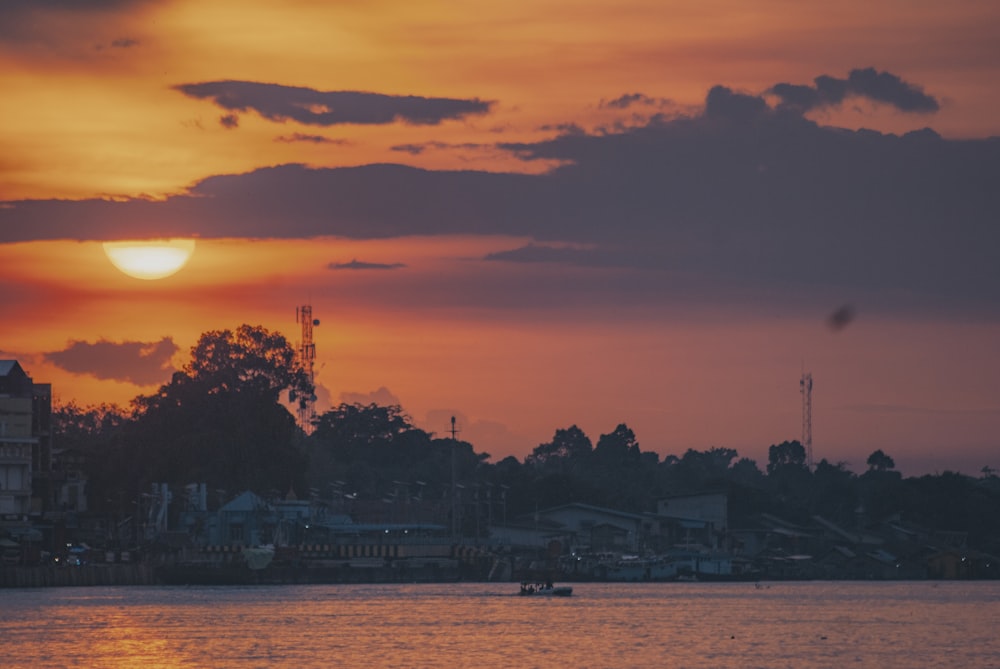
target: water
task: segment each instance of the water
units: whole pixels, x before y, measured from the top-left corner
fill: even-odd
[[[1000,667],[1000,582],[816,583],[781,582],[757,588],[753,583],[575,584],[572,598],[518,597],[516,584],[333,585],[248,587],[113,587],[0,590],[0,661],[5,668],[90,667],[161,669],[184,667],[242,668],[253,667],[711,667],[715,668],[778,667],[812,668],[843,667]]]

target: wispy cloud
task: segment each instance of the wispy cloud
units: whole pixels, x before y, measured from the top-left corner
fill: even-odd
[[[254,111],[264,118],[276,122],[293,121],[307,125],[330,126],[341,124],[386,124],[397,122],[418,125],[435,125],[447,120],[461,119],[473,115],[482,115],[490,112],[491,102],[473,99],[432,98],[412,95],[389,95],[370,92],[348,91],[321,91],[311,88],[287,86],[281,84],[226,80],[178,85],[175,89],[190,97],[211,100],[219,107],[234,112]]]
[[[125,49],[134,47],[140,44],[139,40],[126,37],[116,39],[111,42],[111,47]]]
[[[398,397],[393,394],[388,388],[381,386],[377,390],[369,392],[356,392],[346,391],[340,394],[340,401],[349,404],[359,404],[365,406],[372,404],[377,404],[381,406],[387,406],[400,405],[401,403]]]
[[[491,144],[475,143],[448,143],[437,141],[430,141],[419,143],[411,143],[396,145],[389,148],[393,151],[407,153],[413,155],[419,155],[424,153],[429,150],[495,150],[495,145]]]
[[[407,267],[404,263],[380,263],[366,262],[353,259],[352,261],[343,263],[329,263],[327,267],[332,270],[393,270]]]
[[[859,404],[837,407],[842,411],[866,414],[894,414],[936,416],[1000,416],[1000,408],[988,408],[984,409],[970,408],[950,408],[881,404]]]
[[[294,133],[289,135],[283,135],[276,137],[274,141],[285,143],[302,143],[325,144],[331,144],[342,145],[347,144],[347,140],[330,138],[320,135],[315,135],[300,133]]]

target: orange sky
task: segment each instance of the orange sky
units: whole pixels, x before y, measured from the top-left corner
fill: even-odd
[[[590,3],[549,0],[498,3],[167,0],[110,0],[67,11],[72,2],[12,3],[0,7],[0,302],[0,357],[14,357],[62,400],[125,402],[169,379],[142,359],[128,381],[129,341],[149,346],[170,338],[178,367],[201,332],[249,323],[265,325],[298,342],[295,306],[309,303],[323,323],[315,331],[321,400],[395,398],[423,428],[443,434],[456,413],[466,438],[495,457],[525,455],[559,428],[578,423],[594,441],[625,421],[646,450],[678,455],[688,448],[731,447],[765,465],[768,445],[801,436],[800,373],[814,374],[814,454],[859,470],[876,447],[889,453],[905,473],[1000,466],[1000,365],[996,278],[985,220],[996,220],[997,148],[984,139],[1000,135],[1000,5],[988,1],[854,0],[838,3],[632,0]],[[715,86],[780,109],[782,82],[820,93],[823,74],[849,89],[800,113],[821,132],[814,164],[786,167],[767,149],[755,161],[755,175],[782,175],[778,185],[726,176],[732,137],[721,143],[674,143],[694,126],[713,129],[707,96]],[[107,262],[100,241],[131,237],[186,235],[199,239],[195,253],[178,275],[150,283],[124,276]],[[407,173],[380,188],[377,175],[322,170],[389,163],[419,167],[445,179],[467,170],[540,176],[561,165],[580,167],[543,196],[533,180],[516,193],[487,179],[454,187],[424,181],[410,188]],[[944,146],[924,177],[873,172],[868,189],[849,180],[856,168],[902,148],[889,135],[932,127]],[[803,211],[823,216],[842,195],[842,220],[864,215],[839,248],[835,232],[796,229]],[[858,137],[848,167],[839,171],[836,128],[868,129],[885,140],[875,149]],[[84,354],[72,342],[111,344],[73,372],[52,353]],[[840,332],[826,327],[827,316],[844,303],[855,307],[859,317]],[[265,213],[248,202],[271,189],[287,194]],[[673,192],[669,183],[704,168],[706,174]],[[259,169],[298,164],[315,171],[279,173]],[[746,135],[766,148],[783,143],[754,131]],[[330,188],[311,180],[353,178]],[[863,83],[864,67],[884,76]],[[407,95],[424,105],[416,117]],[[898,166],[921,161],[901,153]],[[851,250],[872,240],[871,254]]]

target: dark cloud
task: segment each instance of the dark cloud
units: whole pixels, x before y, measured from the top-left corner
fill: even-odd
[[[411,155],[419,155],[425,152],[431,145],[427,143],[410,143],[406,144],[395,145],[391,147],[391,151],[407,153]]]
[[[222,127],[229,129],[233,129],[238,128],[239,124],[239,120],[238,115],[234,114],[227,114],[229,115],[224,115],[219,118],[219,122]]]
[[[484,256],[483,260],[523,263],[539,263],[564,264],[593,267],[637,267],[633,253],[623,254],[607,248],[580,248],[532,243],[518,248],[490,253]]]
[[[0,39],[16,41],[55,41],[58,37],[47,26],[45,20],[47,16],[69,13],[105,17],[119,12],[123,13],[135,7],[167,2],[171,0],[0,0]],[[122,46],[117,43],[111,46]]]
[[[114,48],[129,48],[137,46],[141,43],[138,40],[130,38],[120,38],[112,41],[110,45]]]
[[[360,261],[355,259],[346,263],[329,263],[327,267],[332,270],[390,270],[404,268],[407,266],[403,263],[377,263]]]
[[[574,260],[581,255],[581,251],[573,248],[534,244],[530,244],[515,249],[500,251],[488,254],[484,258],[485,260],[519,262],[561,262]]]
[[[119,343],[103,340],[92,343],[81,341],[71,341],[65,350],[45,353],[44,358],[53,364],[72,373],[89,375],[100,379],[126,382],[141,386],[157,385],[166,382],[174,371],[171,360],[179,348],[169,336],[157,342],[143,342],[127,341]]]
[[[561,166],[543,175],[429,170],[385,164],[327,170],[287,165],[204,179],[187,194],[162,201],[18,202],[0,210],[0,241],[61,238],[96,239],[179,236],[259,238],[333,236],[376,239],[413,235],[505,235],[533,241],[524,248],[494,253],[489,260],[530,261],[533,270],[545,265],[630,268],[644,272],[642,285],[628,284],[630,293],[711,295],[713,299],[742,300],[748,293],[798,295],[827,291],[817,303],[835,304],[847,294],[871,312],[874,298],[912,309],[931,304],[996,312],[1000,306],[1000,271],[995,250],[1000,247],[1000,187],[1000,139],[949,141],[928,129],[901,135],[823,127],[799,114],[768,106],[765,98],[718,86],[708,93],[703,112],[680,118],[657,117],[619,132],[586,133],[575,126],[544,141],[496,145],[526,161],[545,160]]]
[[[662,98],[654,98],[641,93],[633,93],[629,94],[624,94],[612,100],[603,100],[599,103],[599,107],[603,109],[611,109],[624,110],[635,106],[660,108],[674,105],[671,100]]]
[[[255,111],[268,120],[279,122],[290,120],[309,125],[329,126],[340,124],[384,124],[399,122],[417,125],[434,125],[446,120],[462,119],[468,116],[487,114],[493,103],[474,99],[429,98],[417,96],[398,96],[356,91],[320,91],[310,88],[244,81],[217,81],[178,85],[175,89],[191,97],[211,100],[224,109],[239,112]]]
[[[117,9],[144,4],[148,4],[150,0],[5,0],[0,5],[0,14],[30,11],[36,12],[69,10],[78,11],[102,11],[110,9]]]
[[[411,155],[419,155],[428,150],[481,150],[488,149],[492,150],[496,147],[492,144],[470,143],[448,143],[437,141],[430,141],[421,143],[412,143],[396,145],[389,148],[393,151],[407,153]]]
[[[705,116],[710,119],[749,120],[768,115],[771,111],[764,99],[754,95],[735,92],[725,86],[714,86],[709,92],[706,99]]]
[[[563,123],[565,124],[543,125],[538,130],[545,131],[554,131],[563,134],[583,135],[586,134],[586,130],[581,126],[575,123]]]
[[[873,68],[853,69],[845,80],[822,74],[814,80],[814,86],[784,83],[777,84],[767,91],[780,99],[780,107],[804,113],[814,109],[839,105],[850,96],[864,98],[875,102],[892,106],[903,112],[924,113],[936,112],[939,108],[939,103],[934,97],[925,93],[919,86],[905,81],[898,76],[888,72],[879,72]]]
[[[305,143],[324,144],[324,143],[342,145],[347,143],[346,140],[329,138],[321,135],[312,135],[300,133],[294,133],[290,135],[283,135],[275,138],[275,142],[294,143],[301,142]]]

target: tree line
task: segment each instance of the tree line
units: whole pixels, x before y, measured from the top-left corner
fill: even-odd
[[[350,495],[354,499],[380,499],[404,485],[418,486],[423,499],[447,499],[455,484],[504,496],[505,512],[511,518],[562,503],[581,502],[636,513],[654,511],[658,500],[672,495],[718,490],[729,492],[733,526],[751,522],[755,514],[772,513],[797,523],[818,515],[850,528],[895,517],[933,529],[968,532],[970,545],[991,552],[1000,552],[1000,479],[989,469],[979,479],[952,472],[903,479],[891,457],[879,449],[872,453],[862,474],[824,459],[810,469],[804,447],[796,440],[770,445],[765,468],[725,446],[661,457],[655,451],[643,451],[633,431],[623,422],[593,442],[577,425],[555,430],[551,441],[538,445],[522,461],[512,456],[493,462],[467,441],[444,438],[418,428],[401,407],[343,403],[316,417],[310,432],[301,430],[283,398],[311,396],[308,377],[296,362],[295,350],[283,336],[259,326],[243,325],[236,329],[205,332],[191,350],[191,360],[154,394],[136,397],[127,408],[106,404],[82,407],[72,402],[53,408],[55,447],[81,455],[88,480],[88,509],[99,513],[120,514],[155,482],[179,486],[202,481],[224,500],[247,489],[266,496],[294,491],[298,496]]]

